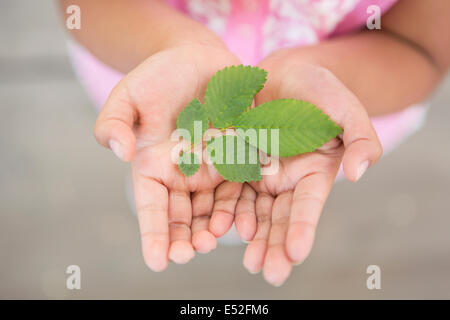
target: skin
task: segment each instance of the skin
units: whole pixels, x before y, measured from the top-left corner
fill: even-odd
[[[273,285],[281,285],[288,277],[293,265],[303,261],[311,250],[319,217],[341,162],[348,180],[357,181],[368,166],[375,164],[382,154],[382,148],[368,117],[395,112],[427,98],[450,67],[450,39],[435,31],[450,30],[450,1],[444,0],[402,0],[382,18],[382,31],[364,31],[311,46],[280,50],[265,58],[260,64],[269,74],[266,86],[255,98],[255,106],[272,99],[293,98],[306,100],[318,106],[344,129],[344,133],[315,152],[281,160],[279,172],[256,183],[242,184],[224,182],[211,166],[203,164],[199,172],[190,178],[185,178],[168,158],[174,143],[169,140],[179,111],[194,97],[202,98],[207,81],[218,69],[241,63],[210,30],[158,1],[81,0],[76,1],[60,1],[62,9],[71,4],[79,4],[82,10],[83,28],[72,32],[75,38],[102,61],[127,74],[112,92],[96,123],[95,136],[100,144],[109,148],[112,140],[117,155],[124,161],[131,161],[144,257],[150,268],[159,272],[166,267],[169,259],[177,263],[185,263],[193,257],[195,251],[208,252],[216,246],[215,238],[224,234],[234,222],[242,239],[249,242],[244,258],[244,266],[251,272],[262,270],[266,280]]]

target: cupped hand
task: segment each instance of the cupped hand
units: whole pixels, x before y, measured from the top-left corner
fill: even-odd
[[[159,271],[166,268],[169,259],[177,263],[187,263],[194,255],[194,249],[200,252],[208,252],[216,246],[216,239],[208,230],[210,217],[213,210],[218,210],[232,199],[235,204],[241,190],[242,184],[225,182],[210,164],[203,163],[196,174],[190,177],[183,175],[171,159],[171,153],[177,143],[171,140],[171,136],[176,127],[176,119],[180,111],[195,97],[202,99],[208,80],[219,70],[226,66],[240,64],[239,60],[221,45],[185,44],[153,55],[131,72],[115,87],[98,118],[95,129],[95,135],[99,143],[113,150],[118,157],[125,161],[131,161],[135,198],[142,240],[142,250],[145,261],[152,270]]]
[[[244,256],[244,266],[253,274],[263,269],[263,275],[268,282],[274,285],[281,285],[288,277],[294,264],[301,263],[309,254],[312,247],[319,218],[342,161],[344,172],[348,180],[357,181],[368,167],[376,163],[382,153],[382,148],[375,131],[364,108],[356,97],[328,70],[315,64],[307,64],[298,59],[275,55],[262,62],[260,66],[268,71],[268,81],[265,87],[256,97],[256,107],[260,104],[273,99],[290,98],[305,100],[317,106],[343,128],[343,135],[332,140],[314,152],[287,158],[279,158],[279,170],[273,175],[263,175],[262,181],[245,184],[235,210],[235,224],[238,232],[243,240],[250,241]]]

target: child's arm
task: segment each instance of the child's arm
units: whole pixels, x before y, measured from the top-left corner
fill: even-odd
[[[192,43],[212,45],[223,45],[219,37],[204,26],[180,13],[159,0],[60,0],[60,6],[64,15],[67,7],[74,4],[79,6],[81,10],[81,30],[72,30],[72,35],[93,54],[107,64],[120,71],[127,73],[133,69],[152,54],[177,45]]]
[[[360,100],[370,115],[380,115],[397,111],[412,104],[425,100],[450,66],[450,2],[446,0],[423,1],[419,0],[402,0],[385,15],[381,19],[381,30],[370,30],[324,42],[315,46],[289,49],[274,54],[268,58],[265,64],[273,65],[273,69],[280,69],[290,70],[292,63],[311,63],[320,65],[328,69],[342,81]]]

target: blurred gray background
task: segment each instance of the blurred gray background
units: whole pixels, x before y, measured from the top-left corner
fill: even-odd
[[[0,6],[0,298],[87,299],[113,298],[191,299],[278,299],[349,298],[364,299],[395,298],[450,298],[450,143],[450,80],[446,81],[434,96],[432,108],[424,128],[368,172],[358,184],[340,183],[334,188],[319,225],[316,244],[311,255],[304,264],[295,268],[289,280],[281,288],[274,288],[264,282],[261,275],[250,275],[241,264],[245,246],[221,246],[209,255],[197,255],[192,262],[184,266],[171,265],[164,273],[152,273],[145,265],[141,257],[137,221],[130,212],[125,195],[125,179],[128,167],[95,143],[92,132],[96,114],[85,93],[75,77],[66,54],[64,30],[53,1],[2,0]],[[80,265],[82,273],[82,290],[66,290],[66,267],[72,264]],[[372,264],[380,265],[382,290],[366,289],[366,267]]]

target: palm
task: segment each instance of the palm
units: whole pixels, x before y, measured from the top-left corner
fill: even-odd
[[[181,173],[171,158],[172,151],[177,142],[171,141],[171,136],[176,127],[176,117],[194,96],[201,99],[209,79],[215,72],[225,66],[239,64],[237,57],[222,48],[201,46],[184,46],[156,54],[151,57],[126,76],[113,92],[109,100],[128,108],[131,106],[136,109],[133,121],[136,146],[135,154],[131,155],[135,198],[142,238],[142,249],[145,260],[149,267],[157,271],[165,268],[169,259],[178,263],[185,263],[194,256],[194,246],[199,251],[206,252],[214,248],[216,244],[215,236],[208,232],[209,218],[213,209],[215,198],[215,188],[224,181],[211,165],[203,164],[195,175],[187,177]]]
[[[339,140],[333,140],[315,152],[305,154],[293,157],[279,159],[279,169],[277,173],[273,175],[264,175],[261,181],[249,183],[256,192],[268,194],[275,196],[287,192],[291,191],[298,185],[299,181],[312,175],[319,173],[329,173],[330,171],[334,174],[339,165],[343,149]]]
[[[197,250],[207,252],[215,247],[215,238],[207,231],[208,227],[207,219],[212,212],[214,200],[214,189],[223,181],[219,174],[210,166],[203,164],[198,172],[190,177],[186,177],[172,160],[171,155],[176,143],[169,141],[162,141],[155,145],[139,148],[132,164],[136,202],[138,207],[141,229],[143,253],[147,261],[164,264],[164,258],[169,249],[169,258],[178,263],[184,263],[191,259],[194,254],[192,239]],[[159,261],[155,253],[164,257]],[[155,269],[159,267],[152,265]],[[191,237],[194,231],[194,238]]]

